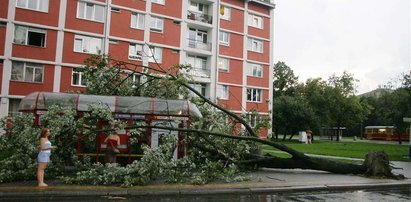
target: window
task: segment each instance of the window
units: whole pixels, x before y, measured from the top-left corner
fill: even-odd
[[[262,77],[263,75],[263,66],[259,64],[251,63],[249,63],[249,75],[255,77]]]
[[[249,14],[248,17],[248,25],[254,27],[262,29],[263,27],[263,19],[262,17],[251,14]]]
[[[79,35],[75,35],[74,50],[75,52],[79,52],[88,53],[97,54],[101,51],[102,43],[102,39],[100,38],[91,37]]]
[[[132,13],[131,16],[131,27],[134,28],[140,29],[144,29],[144,15],[139,13]]]
[[[163,30],[164,23],[164,19],[162,18],[155,17],[151,17],[150,26],[150,30],[153,31],[158,32],[162,32]]]
[[[256,39],[252,38],[248,38],[248,42],[247,46],[248,50],[258,52],[263,53],[263,41]]]
[[[223,58],[219,57],[218,60],[218,68],[221,72],[222,71],[228,72],[229,70],[229,59],[225,58]]]
[[[78,86],[85,87],[87,82],[86,78],[84,77],[83,72],[79,71],[76,67],[74,70],[73,68],[72,75],[72,85],[74,86]]]
[[[203,4],[195,2],[190,2],[190,6],[189,10],[192,11],[205,14],[208,14],[208,5]]]
[[[228,85],[219,85],[217,86],[218,92],[218,98],[221,99],[228,99],[229,97],[229,89]]]
[[[130,44],[129,47],[129,59],[133,59],[142,60],[143,52],[143,46],[139,44]]]
[[[130,74],[127,80],[128,84],[130,84],[132,88],[137,88],[141,82],[141,75],[137,74],[133,74],[132,72],[131,76]]]
[[[220,31],[219,34],[219,40],[220,44],[227,45],[231,44],[230,43],[230,33],[222,31]]]
[[[91,20],[95,21],[104,22],[104,15],[105,11],[104,10],[104,6],[99,5],[91,3],[79,1],[78,3],[77,16],[78,18],[83,19]]]
[[[256,127],[258,122],[259,122],[259,116],[256,114],[248,113],[247,116],[247,120],[250,125],[250,127],[254,128]]]
[[[39,29],[28,27],[20,26],[16,25],[15,28],[14,39],[14,43],[18,44],[36,46],[41,47],[45,47],[46,31],[46,30]]]
[[[49,0],[17,0],[17,7],[22,8],[39,11],[46,12],[48,12],[49,2]]]
[[[146,55],[149,57],[148,61],[151,62],[163,63],[162,62],[162,50],[164,49],[157,47],[150,47],[150,53]]]
[[[251,88],[247,88],[247,101],[254,102],[261,102],[262,96],[262,90],[260,89]]]
[[[34,63],[29,63],[13,61],[12,63],[11,80],[17,81],[34,82],[39,83],[43,82],[43,65]]]
[[[187,59],[187,63],[190,64],[192,68],[197,69],[207,69],[207,58],[205,57],[198,56],[188,55]]]
[[[202,83],[199,83],[195,84],[188,84],[196,90],[201,93],[201,95],[206,96],[207,96],[207,84]],[[195,97],[198,97],[195,93],[191,92],[191,95]]]
[[[224,6],[220,6],[220,18],[226,20],[231,20],[231,8]]]
[[[192,28],[190,28],[189,31],[189,38],[191,42],[192,40],[197,41],[203,43],[207,43],[208,41],[208,35],[207,31],[199,30]]]
[[[153,3],[160,4],[164,5],[165,4],[165,0],[151,0],[152,2]]]

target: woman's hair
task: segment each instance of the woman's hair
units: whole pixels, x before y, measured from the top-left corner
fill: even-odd
[[[47,133],[50,129],[48,128],[43,128],[41,132],[40,138],[45,138]]]

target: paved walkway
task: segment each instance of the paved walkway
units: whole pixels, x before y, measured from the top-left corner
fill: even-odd
[[[393,162],[393,166],[403,168],[403,170],[395,170],[394,173],[398,174],[402,174],[408,178],[404,180],[380,179],[372,179],[359,176],[334,174],[320,171],[293,169],[264,169],[248,174],[250,181],[234,183],[213,183],[205,185],[159,185],[137,186],[125,188],[110,186],[75,186],[62,184],[57,181],[48,181],[50,187],[44,188],[38,188],[35,181],[27,182],[4,184],[0,184],[0,200],[5,199],[32,197],[67,197],[74,196],[78,197],[85,196],[144,196],[153,195],[158,196],[165,195],[190,195],[213,194],[239,194],[244,195],[261,193],[311,191],[360,189],[382,187],[407,186],[411,186],[411,163],[403,162]]]

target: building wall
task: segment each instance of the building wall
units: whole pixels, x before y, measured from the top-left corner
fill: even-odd
[[[189,0],[165,0],[165,5],[156,4],[146,0],[86,0],[82,1],[105,6],[105,22],[77,18],[78,0],[49,0],[49,7],[47,12],[38,11],[16,7],[16,1],[2,0],[0,4],[0,62],[1,95],[0,116],[6,116],[8,109],[8,99],[19,99],[33,91],[65,92],[70,91],[84,91],[84,87],[72,85],[72,73],[74,68],[82,66],[85,59],[91,56],[87,53],[74,52],[74,35],[81,35],[102,38],[101,53],[109,53],[114,60],[126,61],[135,65],[126,65],[130,70],[143,71],[142,66],[150,66],[154,68],[159,68],[157,64],[150,62],[148,58],[144,57],[140,60],[128,58],[129,44],[148,44],[162,49],[162,60],[160,65],[164,70],[176,64],[186,64],[188,55],[207,58],[207,72],[193,76],[195,82],[206,86],[208,95],[214,101],[237,113],[247,113],[254,109],[267,116],[270,109],[269,101],[272,94],[272,48],[273,44],[272,33],[273,7],[253,1],[235,0],[200,0],[196,2],[208,5],[209,10],[207,14],[212,16],[212,21],[201,21],[201,12],[198,19],[186,19],[191,5]],[[12,60],[40,63],[44,65],[43,83],[33,83],[18,81],[10,81]],[[13,43],[15,25],[22,25],[47,30],[45,47],[37,47]],[[206,31],[208,48],[189,47],[189,28],[193,28]],[[264,51],[260,53],[247,50],[247,39],[250,37],[263,41]],[[257,88],[262,90],[262,102],[248,102],[246,93],[248,88]],[[150,31],[150,21],[151,17],[159,17],[164,19],[164,28],[162,32],[156,32]],[[263,65],[263,74],[261,78],[248,75],[248,63],[255,63]],[[131,28],[131,16],[134,13],[144,14],[144,28],[139,29]],[[263,29],[248,26],[248,18],[250,14],[257,15],[263,18]],[[228,58],[230,65],[228,73],[217,69],[218,57]],[[217,99],[218,92],[217,85],[227,85],[229,89],[228,99]],[[220,5],[231,8],[231,20],[219,19]],[[230,33],[230,45],[219,44],[219,30]],[[144,52],[149,51],[148,47],[144,47]]]

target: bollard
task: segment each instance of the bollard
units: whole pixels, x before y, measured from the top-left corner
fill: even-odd
[[[353,140],[356,141],[357,137],[358,136],[353,136]]]

